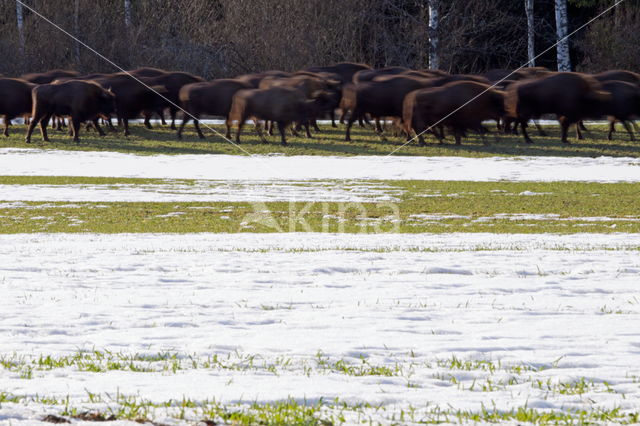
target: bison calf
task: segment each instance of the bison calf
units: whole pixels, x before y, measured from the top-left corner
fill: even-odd
[[[295,88],[283,87],[274,87],[267,89],[259,89],[241,90],[236,93],[233,100],[230,114],[226,126],[230,126],[233,121],[237,121],[238,125],[236,137],[236,142],[240,144],[240,136],[242,128],[246,120],[251,117],[257,120],[268,120],[277,123],[283,145],[287,145],[285,134],[285,128],[294,121],[308,122],[325,112],[328,102],[325,92],[314,93],[313,99],[307,99],[303,92]],[[256,128],[262,141],[266,142],[258,123]]]

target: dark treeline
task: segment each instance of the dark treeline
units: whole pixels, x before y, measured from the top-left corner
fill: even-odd
[[[187,71],[210,79],[270,69],[291,70],[347,60],[368,63],[375,67],[398,65],[417,69],[429,67],[429,0],[204,0],[23,0],[29,5],[125,69],[148,66]],[[437,32],[439,68],[452,73],[474,73],[493,68],[515,68],[527,62],[527,24],[524,0],[440,0],[438,4],[439,24]],[[0,73],[11,76],[57,68],[75,69],[83,73],[116,71],[113,67],[25,8],[19,13],[14,0],[0,0]],[[640,3],[630,0],[571,39],[571,57],[574,70],[592,72],[615,68],[640,70]],[[556,41],[554,0],[535,0],[535,43],[538,53]],[[569,30],[576,29],[614,2],[601,0],[569,0]],[[554,49],[537,61],[537,65],[556,68],[556,56]]]

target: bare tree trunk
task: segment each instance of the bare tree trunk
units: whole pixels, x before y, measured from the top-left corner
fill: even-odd
[[[528,37],[528,67],[535,67],[535,39],[534,16],[534,0],[525,0],[525,7],[527,19]]]
[[[24,14],[23,7],[21,3],[16,1],[16,12],[17,26],[19,37],[19,44],[20,52],[21,56],[24,55],[25,49],[25,44],[24,21]]]
[[[567,4],[567,0],[555,0],[555,6],[556,24],[558,44],[557,45],[557,55],[558,71],[571,71],[571,64],[569,48],[569,41],[567,37],[568,33],[568,23]]]
[[[131,5],[131,0],[124,0],[124,15],[125,25],[127,28],[127,30],[129,30],[131,26],[132,22]]]
[[[79,18],[80,4],[80,0],[75,0],[74,5],[74,34],[76,38],[80,38]],[[77,41],[75,41],[75,57],[76,65],[80,65],[80,43]]]
[[[438,28],[439,20],[439,13],[438,8],[439,4],[439,0],[428,0],[429,10],[429,42],[430,46],[429,53],[429,68],[434,69],[439,69],[439,56],[438,52],[439,44]]]

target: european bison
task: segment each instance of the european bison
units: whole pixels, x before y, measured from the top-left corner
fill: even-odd
[[[331,101],[325,106],[327,106],[333,126],[335,127],[335,109],[339,107],[341,96],[341,89],[342,83],[338,80],[334,80],[322,78],[317,75],[311,75],[301,74],[286,78],[282,78],[268,77],[262,80],[259,87],[261,89],[265,89],[273,87],[289,87],[299,89],[310,100],[315,92],[323,91],[327,93],[327,101]],[[315,129],[319,131],[319,129],[314,121]],[[306,136],[311,137],[310,132]],[[271,126],[269,129],[271,135]]]
[[[199,126],[198,118],[203,114],[215,116],[223,116],[227,121],[229,114],[233,98],[237,91],[245,89],[253,89],[252,85],[246,82],[232,79],[220,79],[209,82],[194,83],[183,86],[180,90],[179,95],[179,99],[182,106],[187,112],[183,114],[183,120],[178,130],[177,135],[180,139],[184,128],[190,118],[194,117],[194,124],[199,137],[203,138],[205,137]],[[227,125],[226,137],[231,138],[230,123],[226,121]]]
[[[20,77],[22,79],[35,84],[46,84],[50,83],[55,80],[68,77],[75,77],[79,76],[79,73],[75,71],[65,70],[56,69],[41,73],[35,73],[25,74]]]
[[[283,145],[286,145],[285,128],[293,122],[302,122],[307,123],[321,114],[325,111],[327,102],[325,92],[314,93],[313,99],[309,99],[298,89],[287,87],[275,87],[268,89],[257,89],[241,90],[236,93],[233,98],[231,111],[226,126],[230,126],[233,121],[237,121],[238,125],[236,137],[236,142],[240,144],[240,136],[242,128],[246,120],[252,117],[257,120],[269,120],[277,123]],[[256,123],[256,128],[262,141],[266,142],[258,123]]]
[[[590,76],[578,73],[568,72],[558,72],[547,75],[534,80],[524,80],[511,85],[507,90],[507,115],[516,121],[521,127],[525,142],[529,144],[533,142],[526,131],[527,123],[530,119],[539,117],[545,114],[556,114],[560,123],[562,131],[562,143],[568,143],[567,134],[569,126],[585,119],[604,115],[611,98],[610,94],[601,90],[601,85],[597,80]],[[578,125],[576,130],[579,139],[583,138]]]
[[[163,86],[152,86],[148,87],[124,73],[118,73],[107,77],[94,80],[99,84],[106,89],[112,91],[116,97],[116,108],[118,120],[122,120],[124,127],[124,136],[130,135],[128,120],[136,118],[144,111],[158,111],[170,106],[163,97],[168,95],[167,89]]]
[[[371,81],[363,83],[346,85],[343,89],[341,105],[344,114],[349,114],[346,126],[345,141],[351,141],[350,131],[354,121],[366,118],[367,114],[376,119],[382,119],[386,117],[402,117],[404,97],[409,93],[420,88],[433,87],[435,79],[425,79],[403,76],[385,76],[384,81]],[[376,133],[382,135],[382,130],[378,121],[376,121]]]
[[[77,81],[69,81],[57,84],[46,84],[35,87],[32,92],[32,101],[33,105],[32,120],[28,127],[25,142],[30,144],[33,129],[40,122],[41,133],[44,141],[49,141],[47,134],[46,127],[49,120],[53,115],[71,117],[72,134],[74,142],[79,142],[79,130],[82,122],[90,120],[101,135],[105,135],[98,125],[98,116],[111,114],[115,109],[115,95],[93,82]]]
[[[141,78],[148,86],[164,86],[166,90],[167,105],[170,113],[171,121],[170,129],[176,130],[175,123],[176,114],[179,108],[180,103],[179,94],[182,87],[188,84],[203,82],[206,81],[202,78],[185,72],[168,72],[161,75],[154,77]],[[145,126],[148,128],[152,128],[149,121],[150,115],[149,111],[145,115]],[[162,117],[164,112],[160,108],[157,112]]]
[[[3,115],[4,121],[4,135],[9,136],[8,128],[12,119],[24,115],[30,115],[32,108],[32,98],[31,94],[32,90],[36,85],[21,79],[4,78],[0,78],[0,115]]]
[[[482,135],[483,141],[486,145],[484,134],[486,130],[482,125],[482,121],[491,119],[498,121],[504,114],[504,97],[505,93],[486,84],[470,81],[451,82],[444,86],[416,90],[406,96],[403,105],[403,126],[410,141],[412,132],[417,133],[420,146],[425,145],[422,135],[426,130],[436,126],[444,126],[451,130],[454,135],[457,145],[461,145],[461,139],[467,130],[477,131]],[[443,133],[434,132],[442,144],[443,142]]]
[[[631,83],[623,81],[607,81],[601,84],[603,89],[611,94],[611,102],[606,112],[609,117],[609,128],[608,139],[612,141],[612,134],[615,130],[615,122],[618,121],[622,122],[630,137],[631,142],[635,140],[633,132],[629,123],[632,118],[640,115],[640,87]]]

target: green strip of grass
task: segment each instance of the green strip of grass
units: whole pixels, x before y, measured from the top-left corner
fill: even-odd
[[[515,233],[640,232],[640,185],[631,183],[608,184],[560,182],[491,182],[379,181],[400,195],[398,202],[368,203],[308,202],[271,202],[261,203],[237,202],[0,202],[0,233],[65,232],[96,232],[100,233],[149,232],[188,233],[193,232],[325,232],[368,233],[391,232],[416,233],[482,232]],[[33,178],[32,183],[49,183],[48,178]],[[82,183],[84,178],[73,178],[75,183]],[[15,182],[24,178],[6,178]]]
[[[341,156],[364,155],[385,155],[406,143],[402,137],[389,135],[387,141],[381,141],[370,128],[364,129],[354,126],[351,142],[344,142],[344,126],[335,129],[327,125],[321,126],[321,132],[315,132],[313,138],[288,136],[290,146],[284,147],[279,144],[279,137],[273,136],[268,144],[261,143],[252,126],[248,126],[240,144],[246,153],[209,130],[205,131],[207,138],[201,141],[189,126],[182,140],[176,139],[176,132],[166,127],[157,126],[150,131],[139,125],[132,126],[132,135],[126,138],[119,132],[108,132],[107,137],[101,138],[95,132],[81,131],[81,144],[73,143],[65,132],[50,131],[51,142],[44,144],[36,133],[31,144],[24,144],[25,126],[17,125],[11,127],[11,137],[0,139],[0,147],[21,147],[93,151],[113,151],[140,154],[230,154],[234,155],[279,153],[286,155],[334,155]],[[485,146],[477,135],[470,135],[461,146],[455,146],[451,137],[445,145],[438,145],[433,137],[428,137],[428,147],[419,147],[415,141],[403,147],[394,155],[413,156],[452,156],[475,157],[500,156],[570,156],[595,157],[604,155],[618,157],[640,157],[640,143],[630,142],[625,132],[617,132],[615,140],[608,142],[604,126],[590,124],[584,141],[573,140],[571,145],[561,144],[558,126],[545,126],[549,136],[540,137],[533,130],[534,145],[524,145],[520,136],[497,134],[497,141],[490,135],[491,146]],[[220,132],[224,133],[223,126],[212,126]]]

